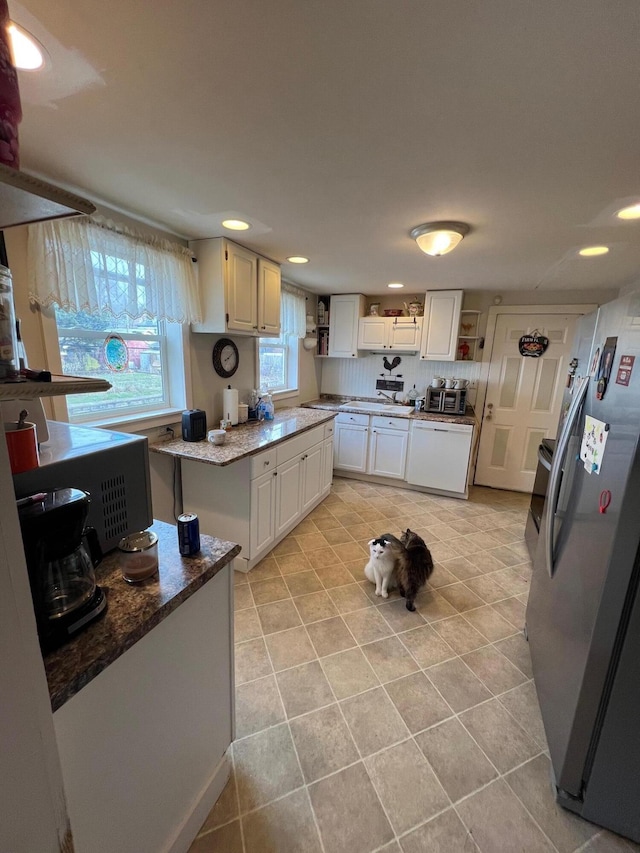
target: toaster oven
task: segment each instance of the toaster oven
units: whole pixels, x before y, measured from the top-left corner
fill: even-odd
[[[466,407],[466,397],[467,391],[463,389],[461,390],[430,387],[426,389],[425,398],[424,411],[429,412],[442,413],[454,415],[464,415]]]

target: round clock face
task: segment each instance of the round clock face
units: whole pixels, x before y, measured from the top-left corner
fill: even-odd
[[[239,353],[236,345],[230,338],[221,338],[214,346],[212,356],[213,367],[218,375],[225,378],[232,376],[237,370],[239,363]]]

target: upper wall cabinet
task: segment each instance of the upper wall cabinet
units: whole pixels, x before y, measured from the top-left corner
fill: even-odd
[[[280,332],[280,303],[281,283],[280,266],[225,238],[212,238],[194,241],[189,244],[198,261],[198,277],[204,317],[202,323],[192,324],[193,332],[229,333],[256,336],[278,336]]]
[[[399,352],[416,352],[420,350],[423,324],[423,317],[387,317],[369,316],[359,318],[358,349],[363,350],[375,351],[387,349]]]
[[[424,327],[420,357],[427,360],[448,361],[456,361],[457,353],[460,318],[463,296],[463,290],[450,290],[446,291],[427,291],[425,306]]]
[[[359,318],[364,314],[365,306],[365,297],[360,294],[340,294],[331,296],[330,307],[328,356],[332,357],[345,358],[358,357],[358,338]]]
[[[82,214],[93,214],[96,209],[92,203],[75,195],[22,172],[0,163],[0,229],[19,225]]]

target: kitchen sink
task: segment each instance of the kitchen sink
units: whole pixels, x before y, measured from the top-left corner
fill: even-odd
[[[390,415],[395,414],[408,414],[414,411],[414,407],[407,405],[361,401],[351,401],[340,406],[341,409],[361,409],[365,411],[378,413],[379,412]]]

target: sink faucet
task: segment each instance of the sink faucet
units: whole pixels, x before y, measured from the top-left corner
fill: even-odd
[[[396,403],[396,399],[397,391],[393,391],[391,395],[379,390],[378,392],[378,396],[381,396],[385,398],[394,404]]]

